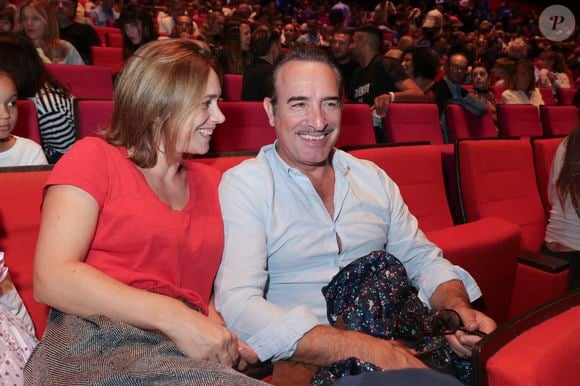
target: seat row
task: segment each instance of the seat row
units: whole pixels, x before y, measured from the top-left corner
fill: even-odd
[[[460,141],[456,152],[462,200],[467,223],[454,226],[447,197],[442,165],[442,155],[439,147],[431,145],[398,146],[380,145],[359,147],[351,150],[352,155],[375,162],[398,184],[409,209],[417,218],[420,226],[430,240],[442,248],[446,257],[472,274],[480,285],[485,296],[478,306],[500,323],[504,322],[565,292],[568,276],[567,266],[556,259],[545,257],[540,261],[531,253],[523,254],[522,250],[537,251],[543,239],[546,225],[546,207],[542,206],[540,192],[546,190],[549,164],[546,160],[551,159],[560,139],[541,139],[534,141],[534,149],[529,141],[503,140]],[[15,282],[30,312],[39,336],[43,333],[47,311],[46,307],[35,302],[32,295],[32,269],[34,252],[40,221],[39,211],[43,185],[53,167],[0,168],[0,186],[11,186],[0,191],[0,250],[4,251]],[[197,157],[190,162],[202,162],[217,168],[222,172],[255,155],[255,152]]]

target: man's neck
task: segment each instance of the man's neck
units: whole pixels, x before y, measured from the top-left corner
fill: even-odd
[[[369,50],[362,52],[361,57],[359,63],[360,64],[362,68],[366,68],[372,60],[377,54],[378,53]]]
[[[66,20],[68,21],[60,22],[59,21],[59,26],[61,29],[66,28],[72,25],[75,22],[72,20]]]

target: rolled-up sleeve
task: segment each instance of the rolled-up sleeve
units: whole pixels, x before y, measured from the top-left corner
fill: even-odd
[[[220,185],[220,198],[225,230],[225,242],[222,262],[215,283],[215,301],[216,307],[223,317],[227,326],[254,349],[261,360],[272,359],[276,360],[290,357],[294,353],[298,340],[307,332],[321,322],[308,306],[299,306],[288,310],[273,304],[265,299],[265,292],[268,282],[267,259],[267,236],[264,227],[264,216],[268,212],[265,197],[270,193],[262,189],[269,184],[263,182],[258,186],[251,186],[249,182],[256,179],[244,179],[226,172]]]

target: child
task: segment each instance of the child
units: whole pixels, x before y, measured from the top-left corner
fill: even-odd
[[[0,166],[11,166],[40,165],[47,164],[47,160],[40,145],[29,139],[16,136],[11,134],[15,127],[18,117],[18,112],[16,104],[17,96],[16,85],[10,76],[6,73],[0,71]]]

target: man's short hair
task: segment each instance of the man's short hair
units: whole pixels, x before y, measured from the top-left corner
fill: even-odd
[[[278,77],[280,70],[284,64],[294,61],[305,62],[315,62],[325,64],[331,67],[336,77],[339,89],[339,95],[341,98],[343,89],[342,84],[343,80],[340,71],[336,65],[328,55],[326,51],[318,47],[308,47],[300,47],[293,50],[282,56],[275,64],[272,77],[269,81],[271,82],[270,90],[272,90],[271,101],[272,99],[272,105],[276,105],[277,90],[276,88],[277,84],[276,80]]]
[[[253,31],[251,37],[250,48],[253,53],[256,57],[261,57],[267,55],[273,45],[279,40],[280,36],[279,32],[265,25],[260,25]]]
[[[360,32],[366,34],[369,44],[374,51],[380,52],[383,44],[383,34],[380,29],[376,26],[371,24],[366,24],[357,28],[355,32]]]

